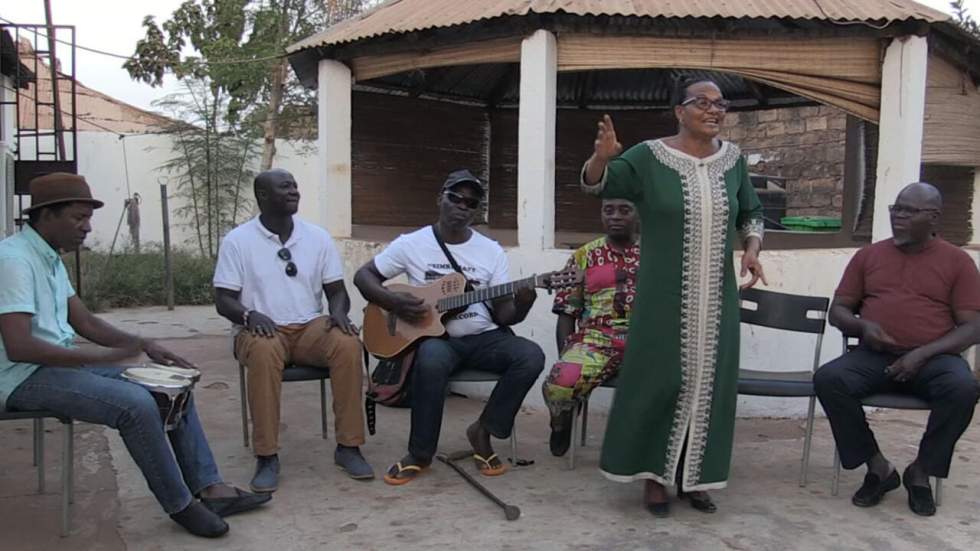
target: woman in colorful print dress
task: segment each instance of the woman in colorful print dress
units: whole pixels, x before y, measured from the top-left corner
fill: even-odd
[[[716,508],[706,491],[725,487],[728,480],[736,405],[739,352],[739,299],[732,258],[735,239],[740,239],[745,251],[741,259],[740,276],[752,275],[745,287],[765,279],[758,257],[763,234],[762,207],[750,181],[745,161],[736,145],[717,139],[728,105],[716,83],[702,79],[679,82],[673,103],[679,126],[676,136],[639,143],[623,153],[608,115],[599,123],[594,152],[582,169],[582,189],[605,198],[624,198],[634,202],[640,215],[642,248],[653,248],[640,267],[637,297],[630,324],[629,340],[605,436],[600,466],[605,477],[622,482],[645,479],[644,506],[657,517],[669,515],[668,486],[678,483],[678,494],[687,497],[696,509],[712,513]]]

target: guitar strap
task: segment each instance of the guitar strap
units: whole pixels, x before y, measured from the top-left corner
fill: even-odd
[[[466,282],[465,289],[467,292],[473,290],[473,287],[468,279],[442,239],[437,230],[435,225],[431,225],[431,229],[435,239],[454,270],[464,276]],[[492,307],[484,301],[482,303],[489,313],[494,322],[499,326],[503,328],[503,325],[496,322],[494,311]]]

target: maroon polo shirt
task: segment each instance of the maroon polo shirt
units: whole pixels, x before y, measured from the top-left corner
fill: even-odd
[[[850,260],[834,296],[860,301],[859,313],[862,318],[876,322],[905,349],[912,349],[936,340],[955,328],[954,310],[980,311],[980,273],[975,262],[966,252],[938,237],[932,239],[923,250],[915,253],[906,253],[894,245],[892,238],[881,241],[860,249]]]

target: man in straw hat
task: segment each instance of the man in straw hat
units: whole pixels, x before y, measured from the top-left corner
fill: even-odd
[[[157,402],[146,388],[120,378],[125,368],[111,364],[145,353],[154,362],[191,368],[191,363],[150,340],[120,331],[92,314],[74,292],[59,253],[78,249],[91,229],[91,215],[104,204],[93,198],[84,177],[72,174],[54,173],[30,181],[31,206],[23,211],[30,219],[20,232],[0,242],[0,380],[0,407],[12,410],[49,410],[64,416],[117,429],[159,503],[175,522],[197,536],[218,537],[228,532],[228,526],[221,517],[251,509],[269,500],[269,496],[249,493],[223,483],[191,399],[183,420],[171,432],[165,432]],[[73,345],[76,333],[98,346],[78,348]]]

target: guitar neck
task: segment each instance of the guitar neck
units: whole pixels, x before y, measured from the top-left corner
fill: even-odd
[[[448,297],[439,300],[436,307],[439,312],[444,312],[468,306],[475,303],[483,302],[510,295],[523,288],[535,288],[538,284],[538,275],[532,275],[530,277],[502,284],[479,289]]]

